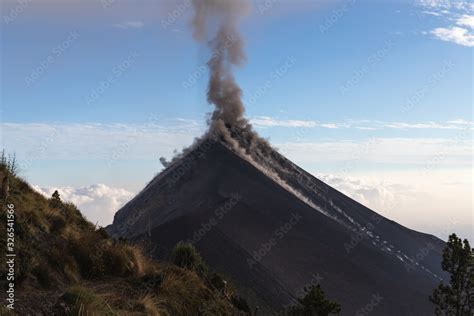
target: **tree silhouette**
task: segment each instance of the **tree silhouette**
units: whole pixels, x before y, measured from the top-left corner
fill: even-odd
[[[454,234],[451,234],[447,244],[443,252],[442,268],[450,274],[450,281],[448,285],[441,284],[435,289],[430,297],[430,301],[436,305],[435,313],[439,316],[443,315],[450,316],[470,316],[474,315],[474,253],[467,239],[463,241]]]
[[[50,203],[51,207],[56,208],[57,208],[61,205],[61,201],[59,192],[56,190],[55,190],[52,195],[51,200],[50,198]]]
[[[339,304],[326,299],[324,291],[321,289],[320,285],[312,285],[304,289],[305,293],[304,297],[298,299],[298,304],[289,308],[288,313],[289,316],[327,316],[333,314],[337,315],[341,312],[341,308]]]

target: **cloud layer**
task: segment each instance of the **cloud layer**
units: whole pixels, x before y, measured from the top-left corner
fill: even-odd
[[[257,116],[250,120],[253,125],[258,128],[276,127],[297,128],[306,128],[349,129],[353,128],[356,129],[375,130],[390,129],[436,129],[457,130],[474,129],[474,122],[460,119],[443,122],[392,122],[364,120],[347,120],[343,122],[321,122],[313,120],[280,119],[266,116]]]
[[[116,211],[133,197],[135,193],[133,193],[121,188],[110,187],[104,184],[95,184],[85,187],[74,188],[72,187],[44,187],[34,186],[34,189],[45,196],[49,198],[55,190],[58,190],[63,201],[72,202],[78,207],[88,220],[101,226],[105,226],[112,223],[113,217]]]
[[[443,163],[470,163],[472,156],[472,143],[473,123],[461,119],[448,121],[441,123],[430,122],[420,123],[361,121],[329,122],[325,123],[307,120],[280,120],[268,117],[253,118],[252,123],[258,128],[286,128],[291,130],[285,137],[285,142],[273,141],[274,145],[281,149],[293,159],[304,161],[310,156],[320,162],[330,162],[346,160],[355,155],[360,155],[362,151],[369,151],[362,160],[369,162],[407,164],[424,164],[432,158],[440,156]],[[173,156],[173,152],[189,145],[195,137],[203,134],[206,126],[193,120],[180,119],[171,121],[163,120],[138,124],[68,124],[4,123],[0,124],[3,133],[2,146],[9,152],[16,152],[23,170],[28,171],[34,162],[40,160],[93,160],[102,161],[105,167],[112,167],[117,161],[142,159],[147,160]],[[450,133],[430,138],[424,137],[383,137],[359,139],[352,139],[350,129],[383,130],[442,130]],[[338,140],[323,139],[309,142],[304,140],[309,130],[317,128],[332,130],[342,129],[347,130],[347,137],[341,138],[339,134]]]
[[[364,205],[384,216],[401,224],[413,229],[433,234],[447,241],[449,234],[454,232],[461,236],[470,240],[474,240],[474,218],[472,212],[472,179],[467,169],[456,171],[449,171],[435,170],[427,172],[422,170],[415,171],[383,172],[346,175],[324,174],[317,174],[320,179]]]
[[[410,186],[383,182],[374,180],[369,181],[349,176],[344,176],[328,174],[319,174],[317,177],[328,184],[334,187],[364,205],[379,212],[383,212],[391,208],[395,203],[396,199],[399,199],[408,194],[413,189],[409,187]]]

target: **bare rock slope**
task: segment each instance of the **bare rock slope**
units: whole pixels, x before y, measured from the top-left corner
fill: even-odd
[[[222,139],[214,140],[208,138],[202,141],[152,180],[139,194],[116,213],[113,224],[107,228],[112,234],[150,243],[154,257],[165,258],[174,244],[181,240],[188,240],[194,243],[210,266],[231,278],[252,305],[257,306],[266,314],[281,311],[302,293],[304,287],[310,284],[321,283],[329,298],[342,304],[342,315],[352,315],[370,305],[377,315],[432,315],[434,311],[427,297],[443,276],[440,266],[443,242],[433,236],[414,231],[385,218],[325,184],[291,162],[263,142],[246,152],[233,149],[234,145]],[[245,139],[234,132],[233,136],[243,148],[251,148]]]

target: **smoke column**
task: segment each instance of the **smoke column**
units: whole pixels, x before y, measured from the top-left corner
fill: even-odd
[[[208,102],[215,105],[215,109],[212,115],[210,125],[210,131],[221,134],[228,133],[226,126],[231,127],[249,128],[249,123],[243,116],[245,110],[242,100],[242,91],[236,82],[232,72],[232,66],[241,66],[246,58],[243,49],[243,41],[237,29],[238,23],[249,11],[250,7],[247,0],[193,0],[194,16],[192,21],[193,35],[198,42],[207,42],[213,54],[207,63],[209,70],[209,80],[207,96]]]

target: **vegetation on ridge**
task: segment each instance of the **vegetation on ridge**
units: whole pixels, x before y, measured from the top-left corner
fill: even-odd
[[[17,166],[14,157],[6,157],[4,153],[0,160],[0,180],[2,184],[0,217],[5,221],[9,204],[14,208],[15,268],[15,314],[56,315],[244,315],[249,312],[248,305],[233,304],[242,301],[231,286],[221,287],[226,281],[205,269],[204,263],[194,248],[185,247],[184,256],[178,257],[184,252],[180,245],[175,250],[180,266],[171,263],[154,261],[146,257],[141,249],[122,240],[118,241],[110,238],[103,228],[98,228],[85,219],[77,208],[72,203],[63,203],[57,191],[49,200],[32,189],[27,182],[17,176]],[[0,279],[5,280],[8,272],[6,265],[0,265]],[[4,245],[7,234],[6,227],[2,224],[0,228],[0,235]],[[9,311],[2,305],[0,315],[8,315]],[[2,246],[2,253],[5,257],[6,248]]]
[[[474,314],[474,249],[472,249],[467,239],[462,240],[454,234],[451,234],[443,252],[442,268],[450,274],[449,284],[446,285],[442,283],[434,290],[430,299],[436,306],[436,315],[470,316]]]

